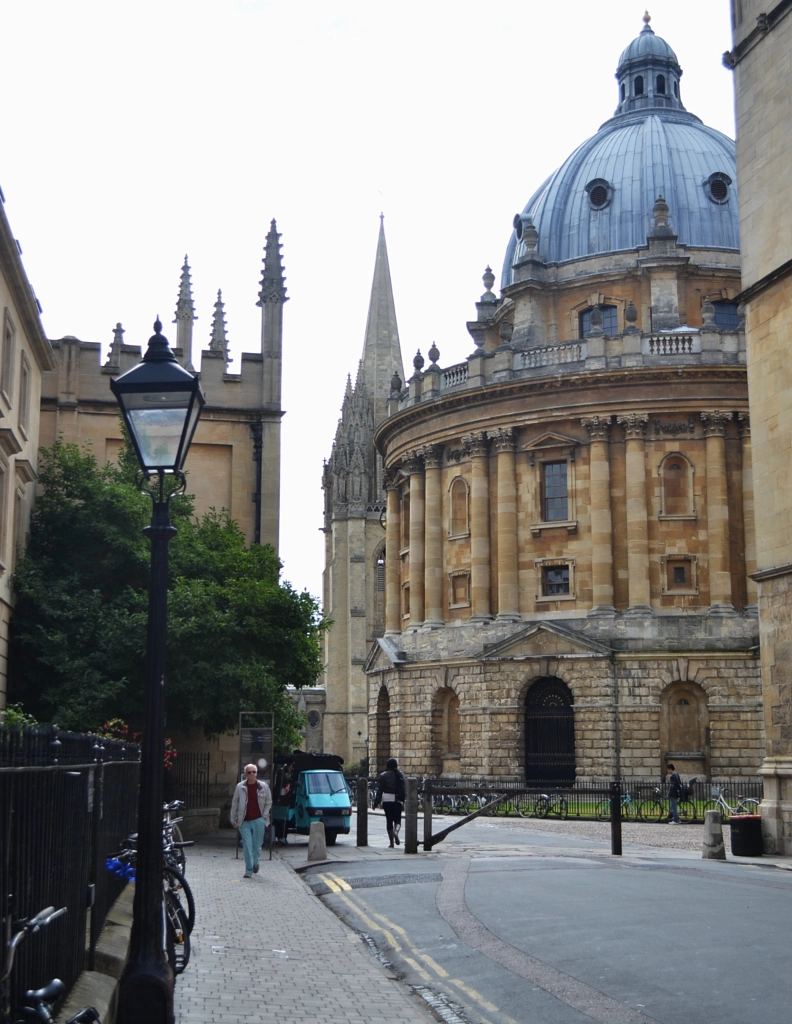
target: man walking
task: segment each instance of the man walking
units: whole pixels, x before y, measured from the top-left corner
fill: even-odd
[[[250,878],[259,871],[259,859],[266,826],[269,820],[272,802],[269,786],[257,779],[258,770],[255,764],[247,764],[244,770],[244,779],[235,788],[230,815],[231,824],[235,829],[239,828],[241,837],[245,862],[244,878]]]
[[[669,763],[667,767],[668,777],[668,791],[670,811],[669,823],[680,824],[678,801],[682,793],[682,784],[680,775],[677,772],[673,763]]]

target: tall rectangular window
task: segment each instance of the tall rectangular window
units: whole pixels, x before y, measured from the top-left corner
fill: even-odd
[[[15,359],[16,333],[14,324],[7,307],[4,312],[2,353],[0,363],[0,389],[8,405],[12,405]]]
[[[542,517],[544,521],[568,521],[568,501],[567,462],[563,462],[551,462],[542,464]]]
[[[544,596],[550,596],[570,593],[570,577],[569,566],[565,565],[556,565],[542,567],[542,591]]]
[[[25,352],[22,352],[20,363],[20,384],[19,407],[19,416],[18,420],[20,429],[26,438],[28,437],[30,414],[30,390],[31,382],[30,365]]]

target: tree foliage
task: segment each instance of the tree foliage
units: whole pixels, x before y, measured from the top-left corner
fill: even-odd
[[[15,573],[16,607],[11,626],[10,675],[13,695],[40,719],[54,721],[65,728],[94,729],[112,717],[139,724],[142,711],[150,549],[142,530],[150,519],[150,500],[136,489],[134,461],[123,451],[118,465],[100,466],[93,455],[61,440],[41,452],[39,470],[43,490],[33,512],[28,548]],[[324,628],[315,599],[280,580],[280,563],[271,546],[246,545],[243,533],[223,510],[194,518],[191,500],[180,496],[172,501],[171,517],[177,533],[170,545],[166,706],[169,732],[199,726],[209,735],[235,728],[241,710],[270,711],[275,713],[277,746],[293,747],[302,720],[285,688],[313,686],[321,670],[320,638]]]

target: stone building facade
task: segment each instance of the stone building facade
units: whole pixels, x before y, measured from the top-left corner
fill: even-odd
[[[43,376],[55,366],[53,351],[43,329],[38,302],[28,280],[21,258],[21,252],[6,215],[3,195],[0,191],[0,314],[2,318],[2,334],[0,338],[0,713],[6,704],[8,629],[13,603],[11,579],[20,549],[24,548],[34,496],[39,442],[39,401]]]
[[[270,543],[277,551],[279,540],[281,399],[283,307],[287,299],[279,233],[273,219],[267,236],[258,303],[262,310],[260,350],[242,353],[240,373],[228,373],[229,354],[222,295],[219,291],[213,314],[208,348],[194,356],[194,324],[197,319],[191,293],[190,269],[186,257],[182,269],[175,316],[176,336],[172,346],[181,364],[198,373],[207,401],[186,461],[188,491],[194,494],[197,514],[224,507],[239,524],[249,542]],[[88,446],[100,463],[114,460],[122,444],[118,406],[110,390],[110,380],[132,368],[141,359],[141,346],[124,344],[124,329],[118,323],[106,362],[100,363],[100,344],[67,337],[52,342],[57,364],[43,375],[41,399],[41,445],[51,445],[60,434],[66,441]]]
[[[764,751],[757,613],[754,488],[741,288],[734,143],[685,110],[681,97],[681,69],[672,48],[652,32],[647,15],[643,30],[619,58],[617,112],[544,183],[513,222],[498,296],[488,267],[476,319],[467,325],[476,347],[464,363],[442,368],[434,345],[427,364],[418,353],[410,381],[395,380],[374,441],[384,460],[387,499],[385,550],[385,630],[366,657],[372,771],[394,754],[409,773],[514,776],[543,780],[614,775],[660,777],[670,759],[687,775],[728,776],[756,773]]]
[[[766,743],[766,755],[760,771],[764,778],[763,823],[766,850],[792,856],[792,483],[789,470],[792,453],[792,369],[789,358],[789,339],[792,332],[792,209],[788,200],[792,186],[792,99],[787,68],[792,57],[792,2],[764,3],[754,0],[732,0],[733,50],[725,55],[725,63],[734,69],[738,133],[737,166],[740,189],[740,227],[742,243],[742,301],[746,310],[746,330],[749,348],[748,385],[753,432],[753,464],[757,495],[763,495],[756,508],[756,579],[758,585]]]
[[[364,346],[354,385],[349,377],[331,454],[323,472],[325,556],[323,580],[323,611],[333,623],[324,640],[326,701],[323,734],[324,750],[343,756],[347,762],[357,762],[367,755],[368,726],[368,684],[364,669],[365,658],[374,639],[383,635],[385,626],[385,534],[382,522],[385,509],[382,462],[374,446],[374,427],[386,415],[388,397],[394,375],[404,376],[383,221],[381,217]]]

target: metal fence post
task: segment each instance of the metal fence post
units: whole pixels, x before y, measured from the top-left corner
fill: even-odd
[[[368,846],[368,779],[363,776],[357,778],[357,813],[356,817],[357,823],[357,837],[356,844],[359,848]]]
[[[428,852],[432,850],[432,779],[427,779],[424,784],[423,806],[424,822],[424,841],[423,839],[424,852]]]
[[[611,782],[610,787],[611,831],[611,839],[612,855],[622,855],[622,829],[621,806],[621,783],[618,779]]]
[[[405,828],[404,833],[404,854],[417,854],[418,850],[417,820],[418,802],[417,798],[418,786],[418,779],[410,776],[406,781],[406,795],[404,817]]]

